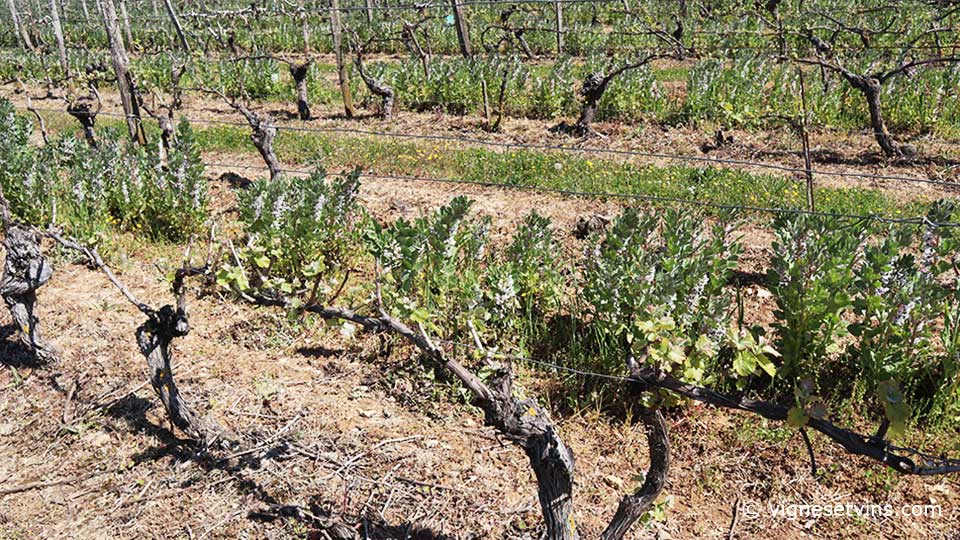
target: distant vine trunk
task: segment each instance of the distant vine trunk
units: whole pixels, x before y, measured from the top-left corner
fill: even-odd
[[[289,63],[289,70],[296,86],[298,115],[301,120],[308,120],[312,117],[308,99],[308,79],[309,69],[311,61],[300,64],[294,63]]]
[[[257,113],[242,105],[234,104],[234,106],[247,120],[252,131],[251,135],[251,139],[267,166],[269,171],[271,180],[275,180],[281,176],[282,172],[282,168],[273,148],[273,143],[277,133],[277,129],[269,115]]]
[[[95,127],[95,123],[98,112],[93,109],[90,102],[78,100],[68,104],[67,108],[67,112],[77,120],[81,124],[87,144],[92,148],[96,148],[98,145],[96,138]]]
[[[395,98],[395,90],[381,80],[373,77],[367,73],[364,67],[361,53],[358,52],[355,58],[355,64],[362,79],[370,92],[380,97],[382,102],[381,113],[381,117],[386,120],[390,120],[392,117]]]
[[[580,91],[583,101],[580,114],[575,124],[569,125],[563,122],[553,130],[583,136],[589,135],[592,131],[591,125],[595,119],[601,99],[612,81],[617,77],[630,70],[636,69],[646,65],[659,56],[649,55],[636,61],[612,70],[606,75],[598,72],[589,74],[585,80]]]
[[[609,79],[602,76],[602,74],[595,73],[588,76],[583,85],[581,92],[584,99],[578,119],[572,127],[573,132],[580,135],[587,135],[591,130],[591,126],[598,110],[600,101],[609,83]]]
[[[848,79],[852,86],[861,92],[867,103],[870,117],[870,121],[874,136],[885,156],[895,158],[915,158],[916,152],[912,146],[897,143],[887,128],[883,114],[881,104],[882,85],[878,79],[870,77],[856,77]]]

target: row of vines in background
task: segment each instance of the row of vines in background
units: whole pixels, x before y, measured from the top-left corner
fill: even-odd
[[[863,3],[850,0],[786,1],[766,5],[746,2],[705,2],[700,4],[672,2],[630,3],[628,10],[623,2],[562,2],[563,53],[584,56],[601,51],[627,53],[632,49],[662,45],[645,23],[656,20],[669,21],[671,32],[676,24],[691,48],[705,51],[757,49],[773,55],[780,51],[776,26],[770,24],[768,9],[772,6],[778,12],[788,46],[804,38],[795,32],[814,18],[854,14],[869,20],[882,20],[892,7],[900,15],[920,21],[938,17],[937,8],[949,2],[902,2],[896,5],[878,4],[873,12],[862,9]],[[218,3],[214,6],[184,2],[171,2],[186,30],[188,40],[201,50],[211,50],[228,40],[238,49],[276,52],[331,52],[329,0],[304,1],[302,10],[281,2]],[[460,48],[449,2],[377,5],[367,14],[364,2],[339,1],[340,18],[347,27],[359,29],[363,36],[378,36],[371,44],[369,53],[405,54],[409,51],[398,38],[405,24],[418,24],[433,55],[460,55]],[[552,2],[503,1],[484,3],[462,2],[470,39],[479,52],[495,47],[506,32],[520,29],[532,55],[552,57],[557,54],[556,9]],[[132,50],[151,52],[174,49],[178,46],[163,6],[134,2],[127,4]],[[79,9],[80,0],[66,1],[61,15],[66,41],[90,49],[107,49],[108,38],[93,9],[85,16]],[[43,43],[53,43],[52,29],[42,9],[37,9],[37,23],[29,29]],[[18,44],[15,34],[0,34],[0,46],[15,48]],[[879,31],[870,39],[882,43],[895,37]],[[302,27],[305,22],[309,30],[305,42]],[[25,16],[36,7],[24,6]]]
[[[714,121],[730,126],[761,127],[777,123],[782,116],[796,116],[801,109],[798,69],[757,54],[727,60],[705,59],[688,65],[647,67],[630,71],[616,80],[605,94],[598,113],[599,120],[648,121],[672,124]],[[519,58],[497,56],[470,61],[457,58],[435,58],[428,76],[416,59],[370,62],[367,71],[396,90],[397,106],[413,111],[440,110],[454,114],[477,114],[484,111],[483,86],[488,87],[487,105],[496,109],[501,81],[506,77],[504,111],[507,116],[552,120],[575,115],[580,107],[578,87],[587,74],[602,69],[605,59],[594,55],[582,60],[564,57],[548,65],[524,64]],[[885,113],[892,130],[917,134],[932,132],[947,138],[960,138],[960,64],[939,70],[923,71],[913,77],[893,79],[884,91]],[[296,96],[295,84],[285,64],[269,59],[235,61],[222,59],[194,62],[179,83],[185,87],[222,88],[235,95],[244,95],[255,100],[288,101]],[[824,128],[859,129],[867,123],[867,113],[859,93],[837,77],[805,67],[809,121]],[[172,67],[178,60],[174,55],[154,55],[133,59],[133,69],[141,85],[162,90],[170,88]],[[18,77],[41,80],[48,75],[56,78],[59,67],[48,58],[29,55],[0,62],[0,80]],[[340,102],[334,66],[315,62],[309,69],[307,86],[310,102],[331,105]],[[80,53],[70,56],[74,74],[93,63],[108,64],[106,57]],[[374,104],[379,99],[368,91],[356,73],[350,79],[353,94]]]
[[[177,126],[177,135],[162,159],[158,146],[141,147],[131,143],[114,128],[104,130],[95,147],[70,134],[57,137],[44,146],[28,144],[33,132],[33,123],[26,117],[17,115],[8,100],[0,100],[0,183],[15,215],[29,223],[42,227],[53,226],[63,227],[69,234],[95,245],[104,243],[117,232],[128,231],[159,240],[180,241],[201,230],[208,217],[208,192],[199,153],[190,125],[184,120]]]
[[[379,295],[394,316],[416,323],[445,343],[473,343],[477,338],[499,353],[530,355],[563,365],[613,374],[622,374],[625,358],[654,366],[686,381],[796,402],[790,421],[800,426],[810,417],[836,417],[840,404],[862,414],[886,414],[893,433],[901,433],[910,417],[934,425],[960,422],[960,309],[958,239],[952,228],[845,221],[811,216],[783,215],[774,220],[775,254],[763,284],[777,305],[773,324],[756,325],[758,314],[743,309],[743,293],[732,278],[743,249],[737,234],[738,216],[625,208],[604,233],[597,233],[574,246],[564,243],[547,218],[534,212],[526,216],[511,239],[493,244],[490,218],[479,216],[464,196],[422,217],[379,224],[357,200],[358,174],[331,179],[320,169],[306,178],[256,181],[240,195],[241,245],[219,271],[217,284],[247,298],[293,298],[291,305],[367,305]],[[612,389],[573,376],[567,380],[572,403],[601,399]],[[379,274],[380,288],[349,280],[350,272]],[[930,220],[949,219],[955,208],[944,202],[932,207]],[[678,402],[665,393],[666,404]]]
[[[181,14],[180,18],[187,31],[189,41],[210,49],[228,39],[239,49],[277,52],[332,51],[331,35],[323,30],[329,28],[329,1],[325,0],[312,5],[305,1],[305,14],[267,12],[225,16],[214,22],[210,17],[193,17]],[[648,46],[654,41],[642,27],[617,10],[623,7],[613,2],[599,3],[595,6],[585,3],[569,3],[563,7],[564,31],[564,53],[581,55],[607,48],[625,49]],[[505,9],[523,7],[511,19],[511,23],[524,27],[524,38],[533,54],[552,55],[556,53],[556,38],[552,4],[528,5],[520,2],[486,5],[474,5],[465,10],[472,40],[480,51],[495,43],[502,32],[484,32],[485,28],[498,25]],[[148,4],[128,3],[133,49],[148,51],[167,50],[177,47],[165,12],[153,13]],[[374,9],[369,18],[349,2],[340,1],[341,18],[348,27],[362,29],[364,35],[384,37],[397,35],[405,22],[414,23],[420,19],[417,9]],[[419,25],[428,37],[430,50],[437,55],[457,55],[460,51],[457,33],[447,3],[436,3]],[[107,49],[109,40],[96,14],[91,12],[89,21],[72,10],[63,18],[65,41],[84,45],[88,49]],[[387,54],[404,54],[408,51],[399,39],[380,39],[372,44],[371,52]],[[47,24],[40,24],[31,30],[52,43],[52,31]],[[17,47],[15,35],[0,35],[0,46]],[[736,43],[755,45],[763,44],[759,37],[746,34]],[[698,39],[702,46],[716,46],[721,40],[705,34]],[[648,8],[658,11],[672,11],[672,5],[658,6],[651,4]],[[304,19],[311,30],[305,42],[302,27]],[[755,24],[739,24],[745,31],[758,30]],[[549,11],[551,20],[545,20],[538,15],[541,10]],[[229,6],[218,3],[215,10],[231,11]],[[234,6],[238,10],[250,9],[252,3]],[[179,9],[184,7],[182,2],[172,2]],[[617,25],[617,31],[611,32],[608,25]],[[289,6],[278,5],[280,9],[290,10]]]

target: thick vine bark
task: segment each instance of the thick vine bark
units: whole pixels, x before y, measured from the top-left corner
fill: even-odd
[[[881,107],[881,99],[882,85],[878,79],[871,77],[852,76],[854,77],[847,77],[852,86],[861,92],[867,102],[870,117],[871,127],[877,142],[886,156],[896,158],[911,158],[916,157],[916,151],[913,146],[896,142],[886,126]]]
[[[171,290],[176,298],[176,306],[166,305],[158,310],[140,301],[121,283],[102,259],[97,251],[65,238],[54,232],[45,233],[66,248],[79,252],[94,266],[103,272],[109,280],[147,319],[136,331],[136,338],[140,351],[146,359],[150,374],[150,382],[164,406],[171,423],[204,449],[215,446],[230,447],[233,443],[226,430],[214,421],[202,418],[182,397],[173,378],[171,345],[174,339],[188,335],[189,327],[184,281],[187,277],[205,274],[207,267],[191,267],[186,263],[175,272]]]
[[[588,76],[583,85],[581,92],[584,99],[580,114],[572,129],[577,133],[586,134],[591,130],[590,126],[594,120],[598,109],[600,100],[607,87],[612,78],[602,76],[602,74],[595,73]]]
[[[537,478],[539,500],[546,528],[545,538],[552,540],[573,540],[578,538],[576,523],[574,518],[572,493],[574,468],[574,456],[572,450],[565,446],[551,420],[534,400],[520,400],[512,395],[512,378],[509,370],[504,369],[491,378],[487,396],[474,390],[479,407],[484,411],[486,424],[496,428],[509,440],[523,449],[528,458]]]
[[[633,525],[653,504],[665,485],[670,465],[670,446],[666,423],[660,410],[643,407],[640,411],[639,417],[646,430],[650,463],[643,485],[635,493],[625,496],[621,501],[614,517],[601,536],[601,540],[621,540]],[[634,382],[633,387],[637,394],[649,390],[648,386]],[[637,367],[630,362],[629,367],[637,374]]]
[[[177,306],[166,305],[159,310],[148,314],[148,319],[136,330],[136,338],[140,350],[146,359],[150,374],[150,383],[163,404],[170,422],[203,448],[208,448],[219,442],[228,442],[224,431],[220,426],[201,417],[183,399],[175,383],[171,366],[172,358],[171,343],[176,338],[186,336],[189,331],[189,326],[185,300],[182,288],[183,275],[178,273],[179,287],[175,282],[174,289],[180,289]]]
[[[871,29],[862,27],[851,27],[824,13],[818,13],[830,21],[836,27],[827,40],[822,39],[811,27],[802,32],[815,50],[815,58],[795,58],[796,62],[818,67],[826,85],[826,72],[830,71],[841,76],[855,89],[863,95],[868,107],[871,128],[878,144],[886,157],[911,159],[917,157],[917,149],[911,145],[898,143],[888,131],[882,112],[881,97],[883,85],[894,77],[909,76],[916,69],[960,63],[960,56],[954,52],[942,49],[939,44],[941,35],[954,35],[956,30],[948,26],[931,28],[920,33],[902,44],[896,61],[888,64],[887,69],[876,69],[876,63],[872,64],[870,72],[854,72],[844,66],[843,59],[834,48],[835,42],[842,35],[858,36],[867,50],[871,47],[868,36],[874,33]],[[937,47],[927,47],[924,43],[930,37]]]
[[[41,254],[38,236],[32,228],[14,222],[11,217],[7,203],[0,190],[0,214],[5,232],[3,243],[6,253],[3,274],[0,278],[0,293],[18,329],[19,340],[39,363],[53,363],[59,359],[56,350],[43,339],[39,327],[39,320],[34,311],[37,300],[37,290],[49,280],[52,274],[52,268]]]
[[[395,98],[395,91],[388,85],[382,81],[371,76],[365,71],[362,57],[362,53],[358,51],[355,57],[355,64],[362,79],[369,90],[374,94],[380,97],[382,102],[381,117],[386,120],[390,120],[392,117]]]
[[[161,131],[160,139],[161,157],[165,163],[171,144],[175,137],[176,132],[171,111],[168,115],[158,115],[157,118],[158,125]]]
[[[269,115],[257,113],[240,104],[231,103],[233,107],[245,117],[251,129],[251,139],[268,168],[271,180],[279,178],[282,173],[282,168],[273,148],[273,143],[278,131]]]
[[[269,115],[256,113],[243,106],[238,106],[238,110],[245,116],[252,130],[251,139],[267,166],[269,171],[271,180],[275,180],[281,176],[282,170],[280,163],[273,149],[273,143],[277,133],[277,128],[273,125],[272,120]]]
[[[295,82],[297,97],[297,101],[298,115],[301,120],[310,120],[311,114],[308,98],[308,89],[307,85],[309,69],[311,61],[300,64],[291,62],[288,65],[290,73]]]
[[[97,146],[95,127],[95,123],[97,112],[93,110],[89,102],[81,101],[77,101],[69,104],[68,103],[67,112],[76,119],[81,124],[87,144],[91,147],[96,148]]]
[[[554,129],[559,132],[582,136],[589,135],[592,131],[591,125],[594,120],[599,107],[600,100],[611,82],[620,75],[630,70],[638,68],[648,64],[659,56],[649,55],[635,62],[621,66],[605,75],[601,73],[593,73],[587,76],[580,91],[583,101],[578,119],[573,125],[569,125],[564,122]]]
[[[470,390],[478,407],[484,412],[485,423],[522,449],[529,459],[537,480],[538,496],[546,529],[543,537],[547,540],[575,540],[579,537],[574,516],[573,493],[575,459],[572,450],[566,446],[547,412],[534,399],[520,399],[513,394],[510,368],[499,368],[484,382],[436,345],[423,333],[417,333],[404,323],[394,318],[381,309],[380,316],[366,316],[344,308],[310,305],[300,308],[326,319],[338,319],[350,321],[372,331],[396,334],[415,346],[428,358],[442,365]],[[616,514],[603,536],[603,540],[619,540],[652,504],[664,486],[669,463],[669,444],[665,422],[659,411],[645,408],[640,417],[647,429],[651,462],[644,484],[638,491],[623,498]],[[291,302],[285,298],[245,297],[258,304],[291,308]],[[649,389],[645,384],[636,383],[635,387],[641,391]]]

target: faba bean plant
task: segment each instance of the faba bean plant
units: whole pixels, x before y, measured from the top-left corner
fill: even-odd
[[[0,98],[0,182],[17,217],[31,224],[43,227],[56,225],[72,236],[94,243],[106,242],[112,232],[125,231],[160,240],[181,241],[200,230],[207,219],[208,193],[204,169],[192,129],[186,120],[181,121],[164,160],[156,146],[141,147],[129,142],[113,128],[103,129],[96,148],[69,134],[63,135],[40,147],[27,143],[33,131],[33,124],[28,118],[16,115],[9,101]]]
[[[626,208],[607,227],[573,247],[561,240],[548,218],[533,212],[523,219],[511,239],[492,238],[490,218],[477,214],[472,201],[462,196],[418,217],[383,223],[367,214],[359,202],[357,173],[330,178],[321,169],[306,178],[256,182],[239,196],[244,241],[231,252],[219,275],[220,284],[250,297],[286,298],[293,307],[339,301],[368,309],[377,304],[396,319],[409,321],[434,338],[452,343],[481,342],[496,350],[541,355],[555,362],[603,373],[623,374],[628,358],[686,381],[794,403],[789,422],[800,427],[813,418],[827,418],[842,400],[866,413],[886,416],[892,436],[901,432],[910,419],[954,422],[958,413],[958,295],[955,282],[957,242],[951,228],[935,226],[947,220],[954,209],[945,204],[934,205],[927,226],[849,222],[795,214],[780,216],[774,222],[776,236],[770,270],[759,284],[772,295],[772,323],[744,310],[743,291],[734,277],[743,248],[736,234],[736,215],[701,214],[674,210]],[[350,275],[361,276],[349,294],[340,295]],[[679,403],[668,391],[656,396],[663,404]]]

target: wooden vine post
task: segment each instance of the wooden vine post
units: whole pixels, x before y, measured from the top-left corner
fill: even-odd
[[[52,26],[57,44],[60,63],[64,77],[70,79],[70,73],[65,44],[65,41],[59,13],[59,8],[57,4],[57,0],[49,0],[51,19]]]
[[[808,117],[804,76],[802,69],[798,67],[798,72],[801,97],[801,106],[800,131],[805,170],[806,188],[807,201],[808,211],[815,212],[814,187],[814,180],[812,168],[812,162],[810,152],[808,128]]]
[[[330,0],[331,4],[331,11],[330,16],[332,40],[335,54],[339,81],[346,117],[351,118],[356,117],[356,110],[354,105],[350,88],[350,82],[348,68],[342,48],[342,28],[340,18],[340,11],[339,0]]]
[[[564,44],[563,6],[561,0],[556,0],[554,6],[555,6],[556,34],[557,55],[558,59],[562,55]]]
[[[310,36],[307,12],[304,4],[304,0],[298,0],[297,4],[301,22],[301,28],[304,45],[303,52],[307,55],[310,51]]]
[[[8,7],[11,13],[11,18],[15,28],[15,31],[22,46],[25,50],[36,51],[28,33],[22,23],[16,5],[15,0],[7,0]]]
[[[101,12],[108,37],[112,61],[117,79],[117,83],[130,137],[142,146],[146,144],[145,135],[140,120],[139,107],[135,98],[135,89],[129,67],[129,61],[119,27],[116,9],[112,0],[99,0]]]
[[[119,4],[120,16],[122,17],[124,33],[125,33],[128,45],[133,49],[135,48],[133,38],[128,11],[126,5],[126,0],[119,0]]]
[[[461,53],[465,58],[472,59],[472,48],[470,40],[469,33],[463,13],[462,6],[458,0],[451,0],[453,15],[458,37]]]

